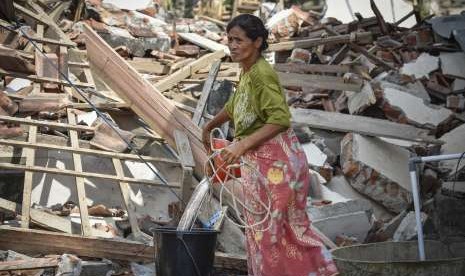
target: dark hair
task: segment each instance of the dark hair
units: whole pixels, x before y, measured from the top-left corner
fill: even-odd
[[[249,14],[242,14],[233,18],[227,25],[226,30],[228,32],[234,27],[239,27],[246,33],[247,37],[254,41],[261,36],[262,42],[260,49],[262,52],[268,48],[268,43],[267,41],[269,33],[265,27],[261,19],[253,15]]]

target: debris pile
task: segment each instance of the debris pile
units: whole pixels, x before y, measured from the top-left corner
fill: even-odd
[[[149,276],[154,271],[152,229],[159,227],[175,227],[183,211],[181,201],[187,202],[197,178],[202,175],[206,157],[201,140],[201,126],[219,111],[233,92],[240,75],[239,65],[230,61],[224,21],[206,16],[205,3],[198,3],[203,14],[193,18],[181,18],[158,2],[150,0],[126,1],[103,0],[57,1],[15,1],[16,24],[0,20],[0,74],[3,78],[0,88],[0,248],[0,271],[30,269],[43,275],[53,275],[63,268],[72,270],[69,275],[106,275],[110,272]],[[421,18],[415,10],[393,23],[386,22],[374,1],[370,1],[374,17],[364,18],[358,13],[354,22],[345,23],[297,5],[285,10],[280,4],[233,1],[232,16],[239,10],[259,9],[270,31],[270,46],[264,56],[271,61],[278,74],[293,115],[293,126],[306,153],[312,178],[308,211],[316,230],[329,248],[372,242],[413,240],[416,236],[408,163],[411,157],[465,152],[465,88],[464,15]],[[454,238],[463,242],[463,223],[456,210],[463,210],[465,163],[449,160],[418,166],[425,233],[432,239]],[[247,271],[243,231],[219,214],[229,209],[212,198],[212,210],[204,210],[198,220],[204,224],[209,222],[220,230],[215,264],[219,270]],[[411,29],[399,26],[412,15],[419,20]],[[233,126],[225,125],[224,132],[233,135]]]

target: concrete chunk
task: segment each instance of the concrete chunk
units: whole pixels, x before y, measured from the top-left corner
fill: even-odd
[[[397,242],[402,241],[409,241],[413,239],[417,236],[417,227],[415,217],[415,213],[410,211],[402,221],[397,229],[394,234],[393,239],[393,240]],[[427,216],[425,213],[421,213],[421,218],[422,224],[424,223],[427,218]]]
[[[317,220],[313,221],[313,225],[322,232],[329,238],[335,242],[336,237],[342,234],[345,235],[357,238],[358,241],[363,242],[367,236],[368,232],[371,228],[371,225],[364,210],[358,212],[345,214],[328,218],[327,219]]]
[[[384,90],[384,96],[385,102],[383,106],[386,116],[392,120],[401,122],[405,120],[410,123],[420,126],[428,126],[434,128],[450,119],[453,113],[447,109],[436,105],[426,104],[424,100],[408,93],[387,86]],[[397,114],[392,117],[390,110],[396,110],[402,114],[396,118]]]
[[[465,124],[462,125],[443,135],[440,139],[446,143],[442,146],[441,153],[444,154],[449,154],[460,153],[465,152]],[[450,160],[446,161],[441,161],[440,164],[441,167],[450,170],[449,177],[455,176],[454,175],[457,165],[458,160]],[[465,166],[465,161],[463,160],[459,163],[458,171],[462,171]]]
[[[344,173],[353,187],[361,193],[384,205],[387,209],[393,212],[398,213],[405,209],[408,205],[411,197],[410,192],[410,181],[408,169],[408,161],[410,154],[408,151],[402,148],[385,142],[377,138],[370,138],[355,134],[348,134],[343,140],[341,144],[342,146],[341,163]]]
[[[442,53],[440,54],[441,66],[443,73],[443,74],[454,77],[465,78],[465,71],[463,67],[465,63],[465,53],[461,52],[456,52],[458,53]]]
[[[350,114],[359,114],[363,111],[368,107],[376,103],[376,98],[372,87],[370,83],[366,81],[361,91],[357,93],[358,92],[349,92],[351,95],[348,96],[348,107]]]
[[[405,75],[409,75],[413,76],[418,79],[425,77],[429,79],[429,73],[438,69],[439,67],[439,58],[430,55],[426,53],[422,53],[415,61],[408,63],[404,64],[404,65],[401,69],[401,73]]]

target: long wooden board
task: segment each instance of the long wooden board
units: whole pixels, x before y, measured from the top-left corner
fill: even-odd
[[[0,250],[12,250],[26,254],[32,255],[37,254],[58,254],[69,253],[81,256],[119,260],[149,262],[153,262],[155,250],[154,247],[142,243],[125,240],[108,239],[95,237],[81,237],[81,236],[29,229],[13,228],[5,226],[0,226]],[[216,252],[214,265],[223,268],[246,271],[247,267],[247,261],[245,256],[227,254]]]
[[[352,132],[370,136],[392,138],[404,140],[430,143],[437,144],[442,144],[442,142],[429,136],[427,130],[417,128],[413,126],[405,124],[401,124],[385,120],[361,116],[316,110],[291,108],[292,118],[293,122],[307,125],[311,128],[315,128],[343,132]]]
[[[230,53],[229,48],[225,45],[216,42],[212,40],[206,38],[196,33],[178,33],[179,36],[183,39],[198,46],[206,49],[212,51],[224,51],[226,55],[230,55]]]
[[[144,79],[100,37],[89,26],[85,25],[86,44],[89,59],[99,73],[106,81],[114,92],[118,94],[133,110],[141,118],[154,130],[158,133],[174,148],[175,144],[173,131],[176,129],[183,131],[188,135],[191,146],[196,162],[196,167],[200,173],[207,156],[201,140],[201,130],[189,118],[170,101],[166,98],[148,81]],[[225,54],[224,53],[212,57],[216,60]]]

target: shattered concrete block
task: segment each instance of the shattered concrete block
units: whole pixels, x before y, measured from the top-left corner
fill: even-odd
[[[418,79],[424,78],[429,78],[429,73],[438,69],[439,69],[439,58],[430,55],[426,53],[422,53],[414,62],[404,64],[404,65],[401,69],[401,73],[405,75],[413,76]]]
[[[441,154],[452,154],[465,152],[465,124],[462,125],[443,135],[440,140],[445,142],[441,149]],[[458,160],[449,160],[445,161],[440,161],[440,168],[446,169],[450,171],[449,177],[453,177],[457,168],[457,164]],[[460,172],[464,169],[465,165],[465,161],[463,159],[458,166],[458,171]]]
[[[82,268],[82,260],[76,256],[74,255],[68,254],[64,254],[59,257],[59,259],[58,268],[56,274],[57,275],[75,276],[79,276],[81,274]]]
[[[315,144],[311,143],[304,143],[306,144],[302,144],[302,146],[306,155],[309,165],[317,167],[323,167],[327,159],[327,157]]]
[[[136,11],[129,11],[126,16],[125,20],[126,26],[128,30],[133,36],[138,37],[160,37],[164,36],[167,37],[167,34],[165,32],[165,28],[167,25],[167,23],[159,19],[157,19]]]
[[[143,57],[147,51],[152,50],[156,50],[166,52],[168,52],[171,47],[171,41],[169,37],[164,37],[136,38],[131,35],[127,30],[115,27],[109,27],[110,33],[98,33],[111,47],[115,48],[119,46],[126,46],[134,56]]]
[[[370,82],[364,82],[364,84],[361,91],[359,92],[346,92],[348,94],[348,105],[349,113],[352,114],[359,114],[365,110],[367,108],[372,105],[376,103],[377,100],[371,84]]]
[[[369,201],[364,199],[357,199],[353,200],[350,200],[332,203],[332,204],[320,206],[310,206],[308,209],[309,215],[312,220],[320,220],[328,218],[342,215],[350,213],[354,213],[362,211],[366,213],[366,217],[370,219],[373,213],[373,209]]]
[[[423,99],[391,87],[386,87],[384,90],[384,100],[382,104],[382,108],[386,116],[391,120],[403,123],[410,123],[422,127],[427,127],[433,129],[437,128],[441,124],[448,121],[452,116],[453,114],[451,110],[435,105],[425,103]]]
[[[431,99],[427,91],[421,81],[417,81],[413,83],[409,83],[402,85],[387,81],[380,81],[379,84],[381,89],[391,88],[393,89],[402,91],[410,94],[420,98],[428,102],[431,102]]]
[[[370,138],[355,134],[347,134],[341,143],[342,150],[341,157],[341,164],[344,175],[348,178],[349,182],[356,190],[383,205],[392,212],[398,213],[408,207],[411,198],[410,189],[410,181],[408,169],[408,162],[410,155],[408,151],[400,147],[384,142],[377,138]]]
[[[395,232],[393,237],[393,241],[397,242],[404,241],[409,241],[414,239],[417,235],[417,228],[415,216],[415,211],[414,213],[413,211],[408,213],[402,221],[399,226]],[[422,212],[421,215],[422,227],[427,218],[426,214]]]

